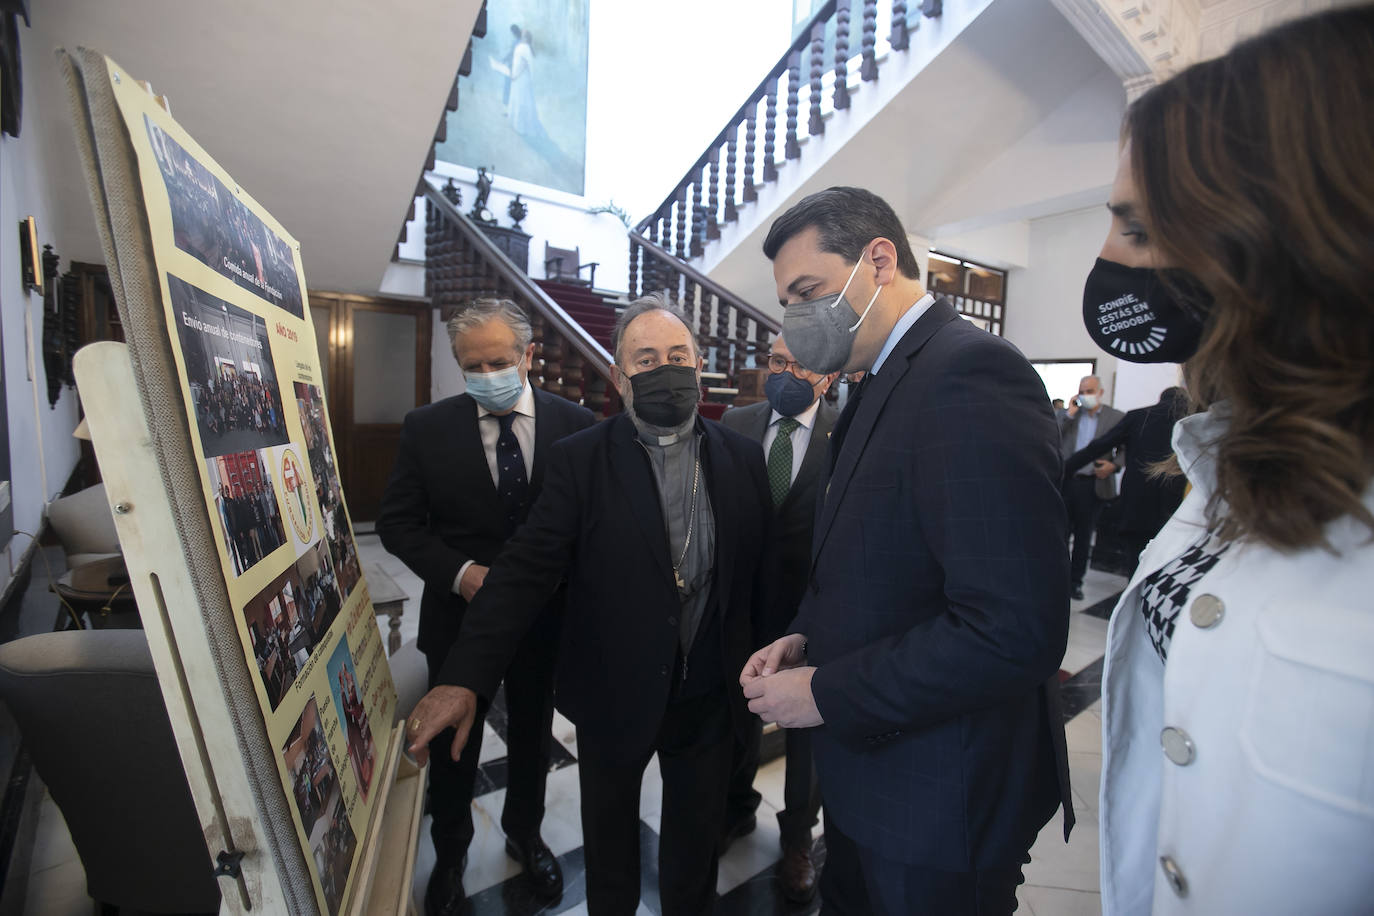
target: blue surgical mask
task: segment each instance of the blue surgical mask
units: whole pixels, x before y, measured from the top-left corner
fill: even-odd
[[[789,371],[770,374],[764,385],[765,396],[775,411],[786,417],[794,417],[808,409],[816,398],[814,387],[807,381],[798,377]]]
[[[879,286],[861,315],[846,300],[845,295],[865,257],[862,253],[843,288],[837,295],[822,297],[811,301],[786,305],[782,333],[798,362],[811,371],[826,374],[845,369],[853,348],[856,332],[866,318],[881,290]]]
[[[519,374],[520,362],[518,365],[487,373],[463,372],[468,394],[480,405],[488,411],[500,413],[509,410],[519,401],[524,389],[524,383]]]

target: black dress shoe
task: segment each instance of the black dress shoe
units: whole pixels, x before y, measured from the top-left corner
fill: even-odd
[[[1072,588],[1071,595],[1072,599],[1077,600],[1084,600],[1084,594],[1081,586],[1075,586]]]
[[[470,911],[462,881],[466,860],[465,856],[458,860],[442,860],[435,865],[428,882],[424,903],[426,916],[466,916]]]
[[[539,835],[536,833],[524,840],[509,836],[506,841],[506,851],[510,856],[521,864],[537,895],[545,899],[558,897],[563,893],[564,883],[561,868],[556,858]]]

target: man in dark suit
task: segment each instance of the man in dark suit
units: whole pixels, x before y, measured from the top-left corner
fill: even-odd
[[[821,491],[807,590],[788,635],[755,653],[740,675],[751,710],[786,727],[814,727],[813,748],[824,801],[827,860],[820,882],[824,911],[836,914],[998,914],[1011,912],[1030,845],[1062,801],[1066,833],[1072,822],[1062,721],[1055,678],[1068,630],[1068,579],[1056,428],[1045,389],[1029,363],[1008,343],[961,319],[949,303],[926,294],[901,221],[882,199],[858,188],[832,188],[809,196],[775,221],[764,244],[784,307],[784,333],[795,356],[814,371],[869,370],[832,432],[832,467]]]
[[[1171,387],[1164,390],[1156,404],[1128,411],[1119,422],[1066,459],[1064,469],[1065,477],[1094,462],[1110,458],[1125,450],[1125,469],[1122,477],[1118,531],[1125,543],[1131,574],[1135,570],[1140,554],[1178,507],[1183,499],[1186,481],[1182,475],[1165,476],[1152,474],[1152,467],[1173,455],[1172,434],[1176,421],[1187,414],[1187,394],[1181,387]]]
[[[524,527],[512,538],[489,572],[434,688],[416,707],[408,724],[412,751],[424,759],[431,739],[446,727],[457,727],[451,753],[461,750],[481,697],[489,697],[521,635],[533,625],[538,609],[566,575],[568,581],[557,685],[560,709],[576,723],[588,904],[592,914],[633,914],[639,899],[639,795],[643,769],[657,752],[663,783],[658,865],[663,913],[702,916],[713,908],[717,867],[716,840],[722,825],[733,741],[742,738],[748,717],[736,676],[759,630],[754,617],[756,574],[771,508],[759,444],[697,414],[702,359],[685,319],[654,296],[632,303],[616,322],[614,380],[627,411],[552,447],[545,486]]]
[[[382,500],[376,528],[384,546],[424,581],[418,645],[427,658],[431,686],[458,635],[470,601],[480,590],[489,566],[526,515],[541,489],[552,444],[595,423],[590,410],[531,386],[527,377],[533,350],[531,327],[522,312],[509,300],[480,299],[449,322],[451,345],[467,383],[467,393],[415,409],[405,417],[398,456]],[[563,890],[559,863],[540,837],[549,760],[559,599],[550,595],[539,621],[496,677],[506,679],[509,779],[502,819],[509,854],[521,862],[537,893],[554,898]],[[465,856],[473,835],[471,804],[481,745],[482,727],[480,714],[473,737],[459,760],[437,752],[430,776],[432,831],[437,861],[425,896],[428,914],[460,912],[465,898],[462,883]],[[447,750],[452,735],[435,745]]]
[[[819,480],[824,470],[837,411],[823,399],[839,373],[824,375],[808,371],[796,362],[781,335],[771,343],[765,392],[768,400],[726,411],[721,422],[762,444],[774,510],[768,542],[764,549],[762,583],[764,601],[761,611],[767,641],[782,636],[795,614],[806,586]],[[812,763],[809,730],[789,728],[785,735],[784,809],[777,814],[783,856],[777,875],[785,897],[801,904],[814,898],[817,873],[811,859],[813,826],[817,823],[820,797]],[[753,829],[761,796],[752,785],[758,769],[763,722],[754,717],[745,743],[736,747],[722,847]]]
[[[1077,601],[1083,598],[1082,585],[1090,558],[1092,535],[1104,504],[1117,496],[1115,474],[1124,461],[1119,445],[1110,454],[1097,460],[1090,466],[1082,466],[1065,476],[1062,492],[1072,539],[1071,560],[1071,597]],[[1105,403],[1101,380],[1095,376],[1087,376],[1080,380],[1079,392],[1057,419],[1059,425],[1061,457],[1065,459],[1097,437],[1108,433],[1125,415]]]

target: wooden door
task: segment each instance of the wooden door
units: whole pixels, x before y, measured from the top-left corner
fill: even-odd
[[[311,317],[315,324],[330,417],[339,457],[340,475],[350,515],[356,527],[376,519],[385,484],[396,458],[402,421],[406,412],[429,401],[432,310],[427,302],[311,291],[310,296]]]

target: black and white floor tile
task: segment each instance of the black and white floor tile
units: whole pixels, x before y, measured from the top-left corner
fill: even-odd
[[[1078,824],[1066,845],[1058,815],[1046,826],[1034,847],[1024,886],[1019,891],[1020,911],[1039,916],[1076,916],[1099,913],[1097,795],[1101,764],[1100,679],[1107,615],[1125,581],[1121,577],[1090,571],[1084,584],[1085,600],[1073,602],[1068,646],[1063,664],[1066,727]],[[497,713],[488,722],[474,813],[476,832],[464,881],[476,916],[522,916],[587,913],[574,727],[560,715],[555,720],[556,757],[548,782],[543,837],[559,859],[565,875],[565,893],[551,904],[535,899],[520,874],[520,867],[506,855],[499,820],[505,792],[504,718]],[[720,863],[717,913],[725,916],[815,914],[820,905],[792,906],[779,894],[774,874],[781,853],[775,814],[782,804],[784,760],[779,759],[761,766],[756,785],[763,797],[756,831],[736,841]],[[91,904],[85,893],[84,873],[60,813],[51,800],[44,800],[25,912],[42,916],[89,916]],[[644,891],[638,913],[656,916],[660,913],[657,886],[657,833],[661,786],[656,762],[646,768],[641,799],[641,871]],[[401,621],[404,640],[416,637],[421,582],[395,558],[386,553],[375,536],[361,535],[358,543],[364,564],[376,563],[410,595]],[[424,887],[434,860],[426,819],[413,885],[415,906],[422,913]],[[823,859],[823,837],[817,855]]]

